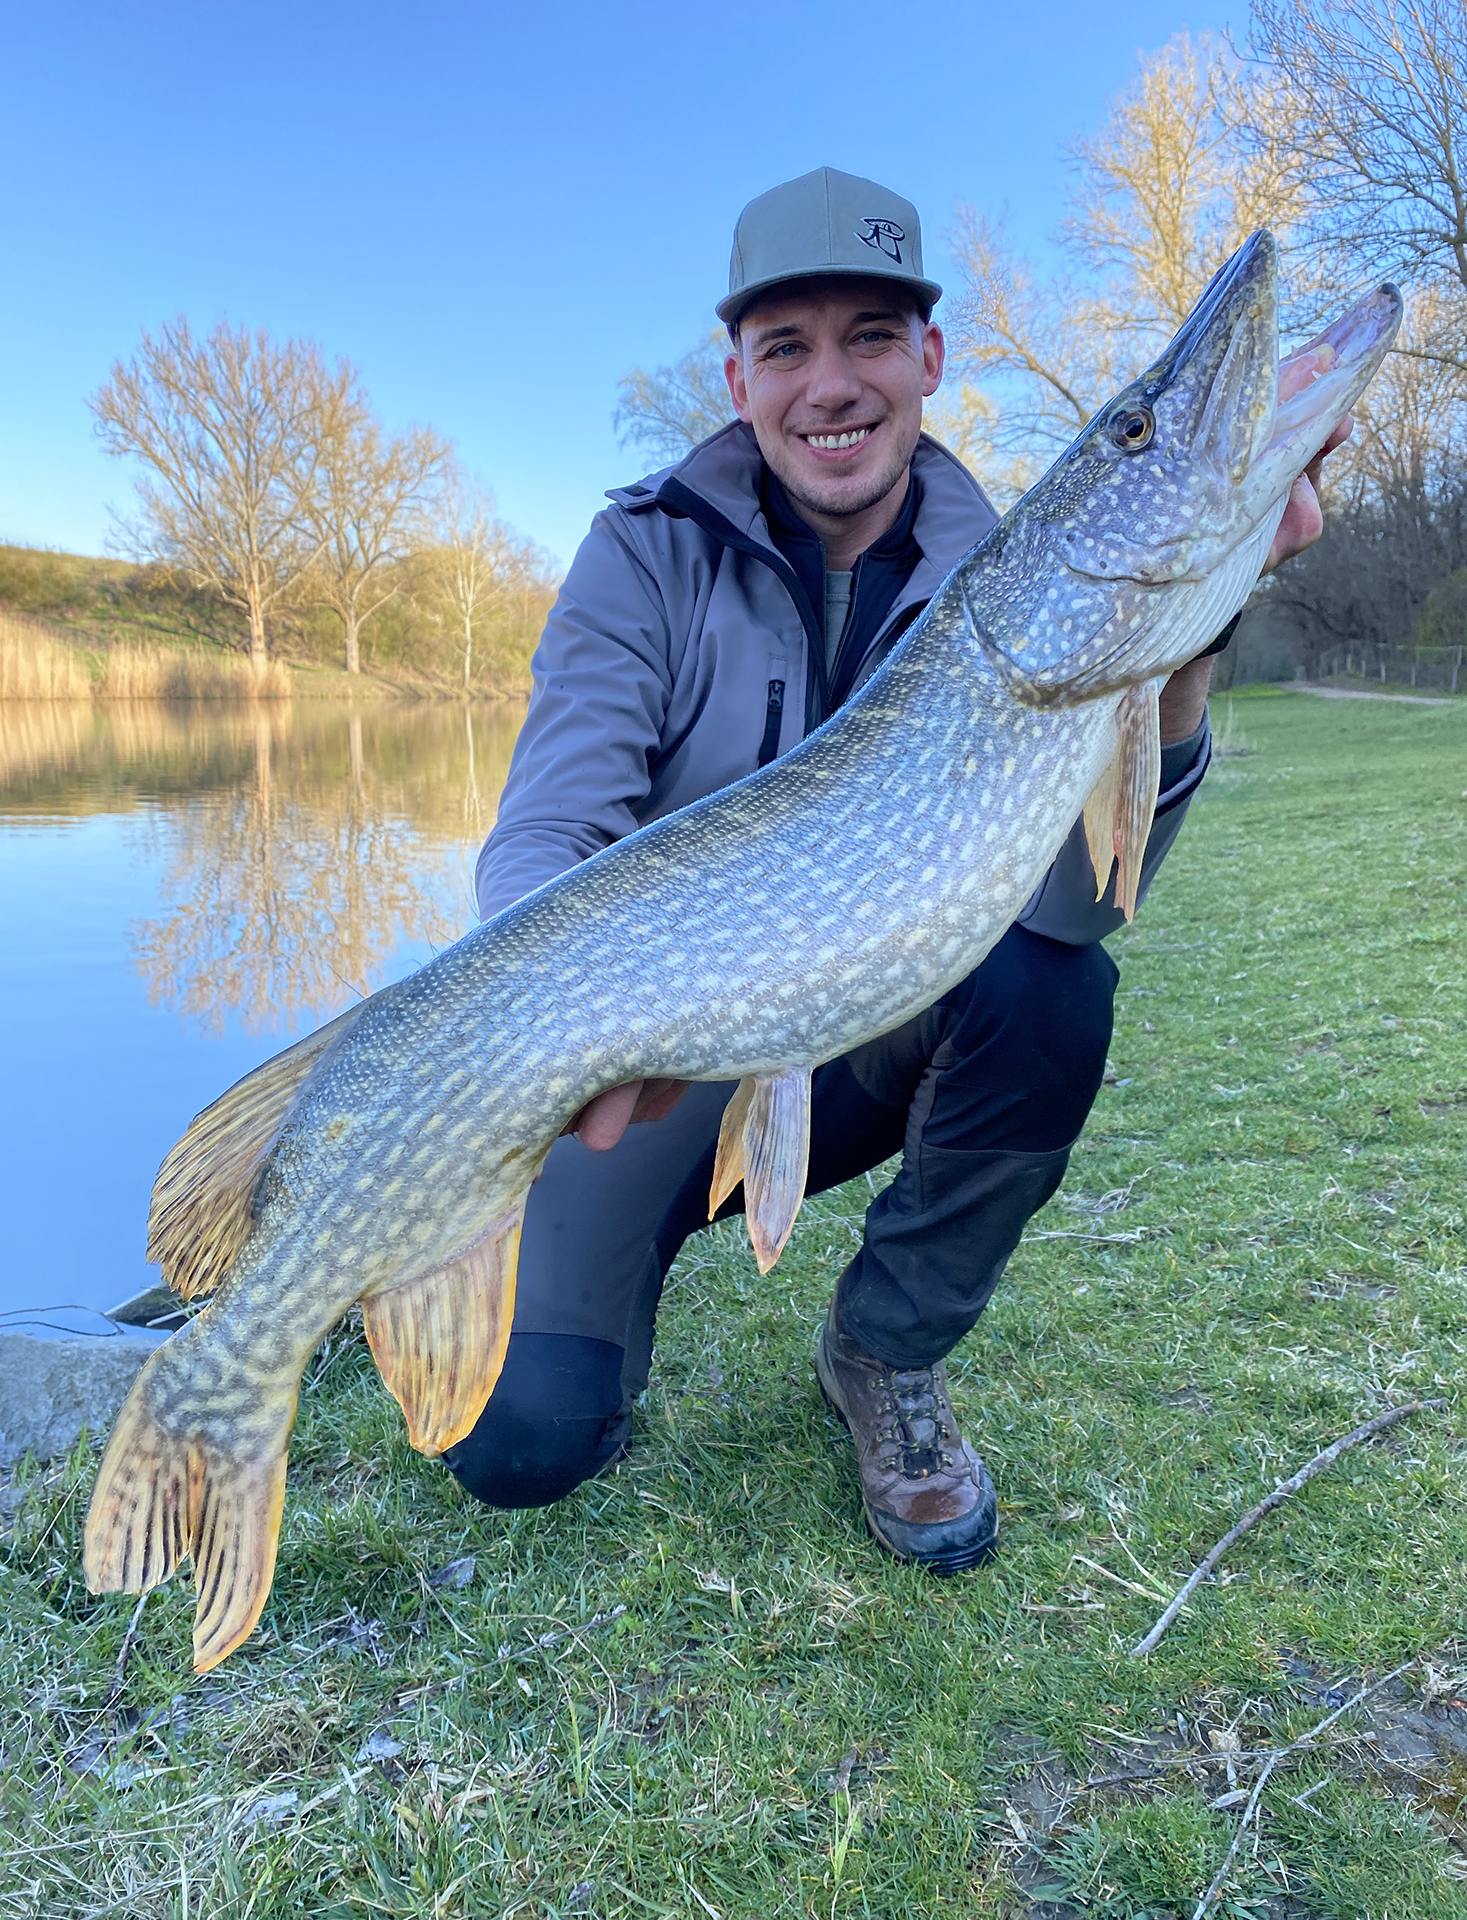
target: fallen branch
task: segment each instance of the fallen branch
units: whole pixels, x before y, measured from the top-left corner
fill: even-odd
[[[1443,1410],[1447,1403],[1443,1399],[1410,1402],[1374,1417],[1332,1443],[1253,1508],[1208,1552],[1147,1634],[1131,1651],[1131,1658],[1143,1657],[1153,1650],[1193,1592],[1243,1534],[1337,1460],[1343,1452],[1417,1412]]]
[[[1239,1850],[1245,1833],[1255,1817],[1264,1788],[1277,1767],[1309,1746],[1338,1719],[1415,1665],[1414,1657],[1381,1679],[1362,1689],[1308,1732],[1287,1746],[1270,1751],[1252,1791],[1222,1865],[1195,1908],[1192,1920],[1205,1920],[1223,1885]],[[1396,1409],[1398,1416],[1412,1409]]]

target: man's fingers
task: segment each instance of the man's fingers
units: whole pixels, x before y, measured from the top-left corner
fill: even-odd
[[[631,1120],[644,1084],[639,1080],[609,1090],[588,1103],[570,1124],[566,1131],[575,1133],[584,1145],[594,1151],[608,1151],[618,1143]]]
[[[673,1110],[687,1092],[690,1083],[681,1080],[651,1079],[644,1082],[632,1116],[632,1124],[660,1120]]]

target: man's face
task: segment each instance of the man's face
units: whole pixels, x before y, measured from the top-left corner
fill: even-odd
[[[758,300],[743,316],[738,339],[726,363],[726,375],[737,415],[753,427],[763,456],[797,504],[826,516],[860,513],[884,497],[901,480],[918,442],[924,398],[936,391],[943,369],[943,338],[936,325],[923,323],[900,292],[880,280],[841,277],[828,282],[800,281]]]

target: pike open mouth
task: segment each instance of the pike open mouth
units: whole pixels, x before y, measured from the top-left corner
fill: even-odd
[[[1362,362],[1377,352],[1383,337],[1393,333],[1400,317],[1400,295],[1393,286],[1383,285],[1352,306],[1314,339],[1279,363],[1278,403],[1267,451],[1271,453],[1317,438],[1320,444],[1346,410],[1346,395]]]

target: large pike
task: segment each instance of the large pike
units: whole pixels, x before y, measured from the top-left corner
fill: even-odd
[[[234,1650],[257,1622],[272,1576],[300,1378],[315,1344],[359,1300],[373,1354],[418,1450],[437,1455],[471,1429],[496,1383],[510,1327],[520,1223],[530,1182],[569,1118],[601,1091],[640,1078],[740,1082],[723,1119],[712,1205],[743,1179],[751,1243],[766,1272],[784,1246],[804,1194],[811,1069],[913,1017],[970,972],[1009,926],[1084,808],[1099,881],[1131,912],[1158,784],[1157,686],[1215,635],[1252,590],[1293,481],[1371,377],[1398,326],[1400,297],[1382,287],[1279,368],[1274,242],[1260,232],[1220,272],[1162,357],[1100,412],[1039,483],[954,571],[880,671],[826,726],[772,766],[615,844],[476,929],[411,978],[385,989],[250,1075],[197,1118],[159,1172],[148,1248],[178,1292],[213,1302],[145,1365],[111,1435],[87,1517],[86,1576],[92,1591],[146,1591],[191,1554],[196,1585],[195,1664],[203,1672]]]

